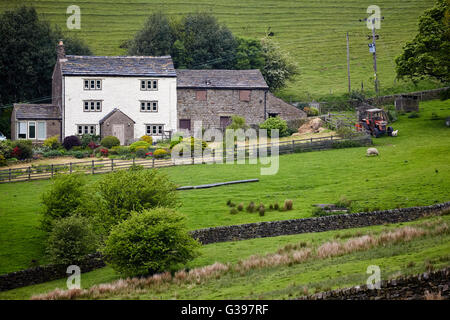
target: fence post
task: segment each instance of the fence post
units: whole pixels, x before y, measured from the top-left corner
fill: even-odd
[[[293,138],[292,143],[292,152],[296,151],[295,150],[295,141]]]
[[[54,168],[52,163],[51,165],[51,177],[53,177],[54,172]]]
[[[28,169],[28,180],[31,180],[31,166],[29,166]]]
[[[114,170],[114,166],[113,161],[115,159],[111,159],[111,171],[113,171]]]
[[[95,167],[94,162],[96,160],[92,160],[92,169],[91,167],[92,171],[92,174],[95,174],[94,169],[95,171]]]
[[[156,167],[155,166],[155,159],[156,158],[152,157],[152,168]]]
[[[70,175],[72,172],[72,164],[70,161],[69,165],[70,171]]]
[[[10,167],[9,169],[9,179],[10,183],[12,179],[12,171]]]

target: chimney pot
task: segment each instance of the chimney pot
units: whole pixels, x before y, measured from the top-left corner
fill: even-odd
[[[62,40],[59,40],[59,42],[57,48],[57,59],[60,60],[66,59],[65,50],[64,45]]]

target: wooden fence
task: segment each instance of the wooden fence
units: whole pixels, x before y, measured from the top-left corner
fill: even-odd
[[[134,158],[129,160],[113,159],[98,159],[80,162],[73,162],[61,164],[40,165],[36,166],[34,165],[23,168],[0,170],[0,183],[4,183],[48,179],[52,178],[55,174],[65,173],[80,172],[88,174],[97,174],[111,172],[116,170],[127,169],[135,165],[141,166],[144,168],[158,168],[179,165],[201,164],[218,162],[220,163],[229,159],[237,160],[242,158],[247,159],[251,156],[262,156],[271,155],[271,148],[277,147],[279,154],[329,149],[345,141],[356,141],[363,145],[371,144],[371,138],[367,136],[355,139],[344,139],[337,137],[330,136],[327,137],[281,141],[277,143],[270,143],[231,148],[223,151],[221,155],[215,154],[214,149],[210,152],[208,156],[176,159],[172,158],[164,159],[138,159]]]

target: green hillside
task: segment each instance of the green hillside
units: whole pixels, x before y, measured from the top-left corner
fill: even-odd
[[[66,30],[67,6],[78,5],[81,9],[81,29],[73,32],[88,43],[96,55],[116,55],[126,53],[118,47],[141,27],[147,15],[155,11],[160,10],[173,16],[200,11],[212,12],[220,21],[226,23],[236,35],[261,38],[270,27],[276,40],[297,59],[302,74],[280,94],[286,98],[306,100],[322,97],[329,94],[342,94],[347,91],[346,32],[350,33],[351,74],[353,89],[359,89],[363,81],[365,90],[373,90],[373,71],[372,56],[369,52],[367,36],[371,33],[359,19],[367,17],[366,8],[374,3],[369,0],[303,0],[299,1],[253,0],[242,1],[234,0],[132,0],[125,1],[97,0],[74,1],[70,0],[60,0],[20,1],[0,0],[0,11],[24,4],[32,4],[48,20]],[[399,92],[407,89],[414,90],[411,84],[395,82],[394,59],[400,52],[405,42],[413,38],[417,29],[417,20],[424,10],[432,6],[434,0],[380,0],[376,3],[381,9],[381,15],[385,18],[377,32],[381,38],[377,43],[378,67],[382,93]],[[430,81],[420,84],[421,89],[434,86]]]

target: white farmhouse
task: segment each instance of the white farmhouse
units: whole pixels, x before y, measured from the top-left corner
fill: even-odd
[[[53,104],[59,105],[61,112],[61,129],[63,137],[88,133],[104,136],[112,135],[118,137],[122,144],[127,144],[144,135],[150,135],[157,139],[166,136],[177,129],[177,84],[176,73],[170,56],[153,57],[145,56],[65,56],[62,43],[59,43],[58,59],[53,76]]]

